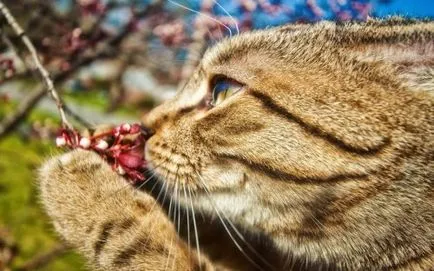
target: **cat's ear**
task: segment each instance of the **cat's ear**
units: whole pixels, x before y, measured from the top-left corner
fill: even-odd
[[[344,27],[344,32],[339,35],[343,40],[344,48],[348,53],[356,55],[359,60],[369,62],[385,62],[392,65],[400,80],[407,86],[412,89],[417,90],[429,91],[434,94],[434,21],[412,21],[399,18],[395,18],[384,21],[379,21],[375,20],[369,21],[364,25],[354,25],[350,27]]]

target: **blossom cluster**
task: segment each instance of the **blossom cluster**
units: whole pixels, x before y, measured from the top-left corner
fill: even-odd
[[[146,133],[139,124],[130,124],[126,123],[108,130],[108,131],[90,136],[84,136],[75,131],[64,129],[61,130],[56,138],[56,145],[59,147],[67,147],[73,150],[77,148],[94,151],[107,161],[117,173],[124,176],[133,183],[140,181],[144,179],[144,171],[146,168],[146,162],[144,158],[144,145],[147,137]]]

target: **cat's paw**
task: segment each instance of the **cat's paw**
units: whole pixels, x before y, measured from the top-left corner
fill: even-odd
[[[76,186],[77,184],[83,190],[87,188],[91,190],[96,186],[101,185],[105,178],[102,178],[98,175],[113,175],[110,168],[105,161],[94,152],[82,150],[74,150],[67,153],[51,158],[43,164],[39,171],[39,177],[41,184],[41,188],[52,188],[72,185]]]
[[[40,191],[42,202],[57,231],[70,244],[77,248],[94,264],[101,267],[99,270],[154,270],[159,269],[159,263],[166,260],[169,252],[178,240],[173,226],[155,200],[149,195],[136,190],[125,180],[111,169],[109,165],[95,153],[81,150],[76,150],[65,154],[52,158],[43,165],[39,173]],[[179,248],[183,261],[188,263],[187,251],[181,244]],[[149,262],[155,262],[157,266],[149,266]],[[182,268],[178,270],[188,270],[188,268]]]
[[[132,193],[132,189],[123,178],[113,171],[109,165],[100,157],[95,153],[89,151],[79,150],[75,150],[65,154],[51,158],[44,164],[39,171],[39,184],[41,200],[49,216],[52,218],[57,229],[61,232],[66,229],[69,223],[75,220],[81,221],[85,221],[96,215],[98,211],[112,208],[109,203],[109,199],[115,197],[120,197],[131,198]]]

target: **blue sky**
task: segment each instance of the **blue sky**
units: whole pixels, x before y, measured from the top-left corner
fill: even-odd
[[[337,2],[339,14],[350,14],[350,17],[357,20],[364,19],[364,16],[359,16],[359,12],[353,7],[357,4],[372,4],[371,14],[375,17],[384,17],[393,15],[397,15],[415,18],[434,18],[434,0],[342,0]],[[274,25],[279,25],[290,22],[299,21],[316,21],[320,19],[307,6],[307,0],[267,0],[268,2],[288,7],[293,12],[288,12],[282,10],[275,14],[271,15],[258,7],[253,13],[251,20],[252,28],[263,28]],[[203,0],[174,0],[166,2],[166,9],[172,12],[177,12],[181,11],[180,16],[184,13],[184,18],[188,24],[196,14],[180,9],[178,5],[173,4],[173,2],[184,5],[190,9],[199,10]],[[129,21],[129,8],[120,8],[113,11],[107,16],[106,25],[115,30],[124,25]],[[215,0],[229,12],[233,16],[242,20],[244,12],[240,5],[240,0]],[[324,12],[322,18],[332,20],[340,17],[332,11],[329,0],[315,0]],[[72,0],[55,0],[60,10],[68,10],[72,4]],[[213,10],[216,15],[225,16],[225,12],[215,4]],[[146,4],[151,0],[113,0],[116,1],[121,1]],[[109,0],[101,0],[105,2]]]
[[[374,9],[375,14],[380,17],[383,17],[388,15],[392,15],[396,14],[403,15],[410,17],[427,17],[434,18],[434,0],[392,0],[385,4],[381,4],[380,1],[373,1]]]

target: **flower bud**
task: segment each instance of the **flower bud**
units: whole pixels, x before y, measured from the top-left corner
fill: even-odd
[[[66,141],[64,137],[63,136],[60,136],[56,137],[56,145],[59,147],[66,145]]]
[[[121,132],[125,133],[129,133],[131,128],[131,125],[127,123],[123,124],[122,123],[120,130],[121,128]]]
[[[117,126],[119,127],[115,127],[112,132],[115,137],[118,137],[121,133],[121,127]]]
[[[104,140],[99,140],[95,147],[98,149],[103,150],[107,149],[108,147],[108,143]]]
[[[120,164],[128,168],[135,169],[140,168],[144,163],[143,159],[143,155],[137,154],[133,152],[128,152],[126,153],[122,153],[118,155],[118,160]]]
[[[134,124],[131,126],[130,133],[131,134],[135,134],[140,132],[141,130],[141,128],[139,124]]]
[[[124,175],[126,173],[123,167],[119,165],[116,169],[116,171],[119,173],[117,174]]]
[[[87,149],[89,148],[91,143],[90,139],[86,137],[82,137],[79,142],[79,144],[82,148]]]

